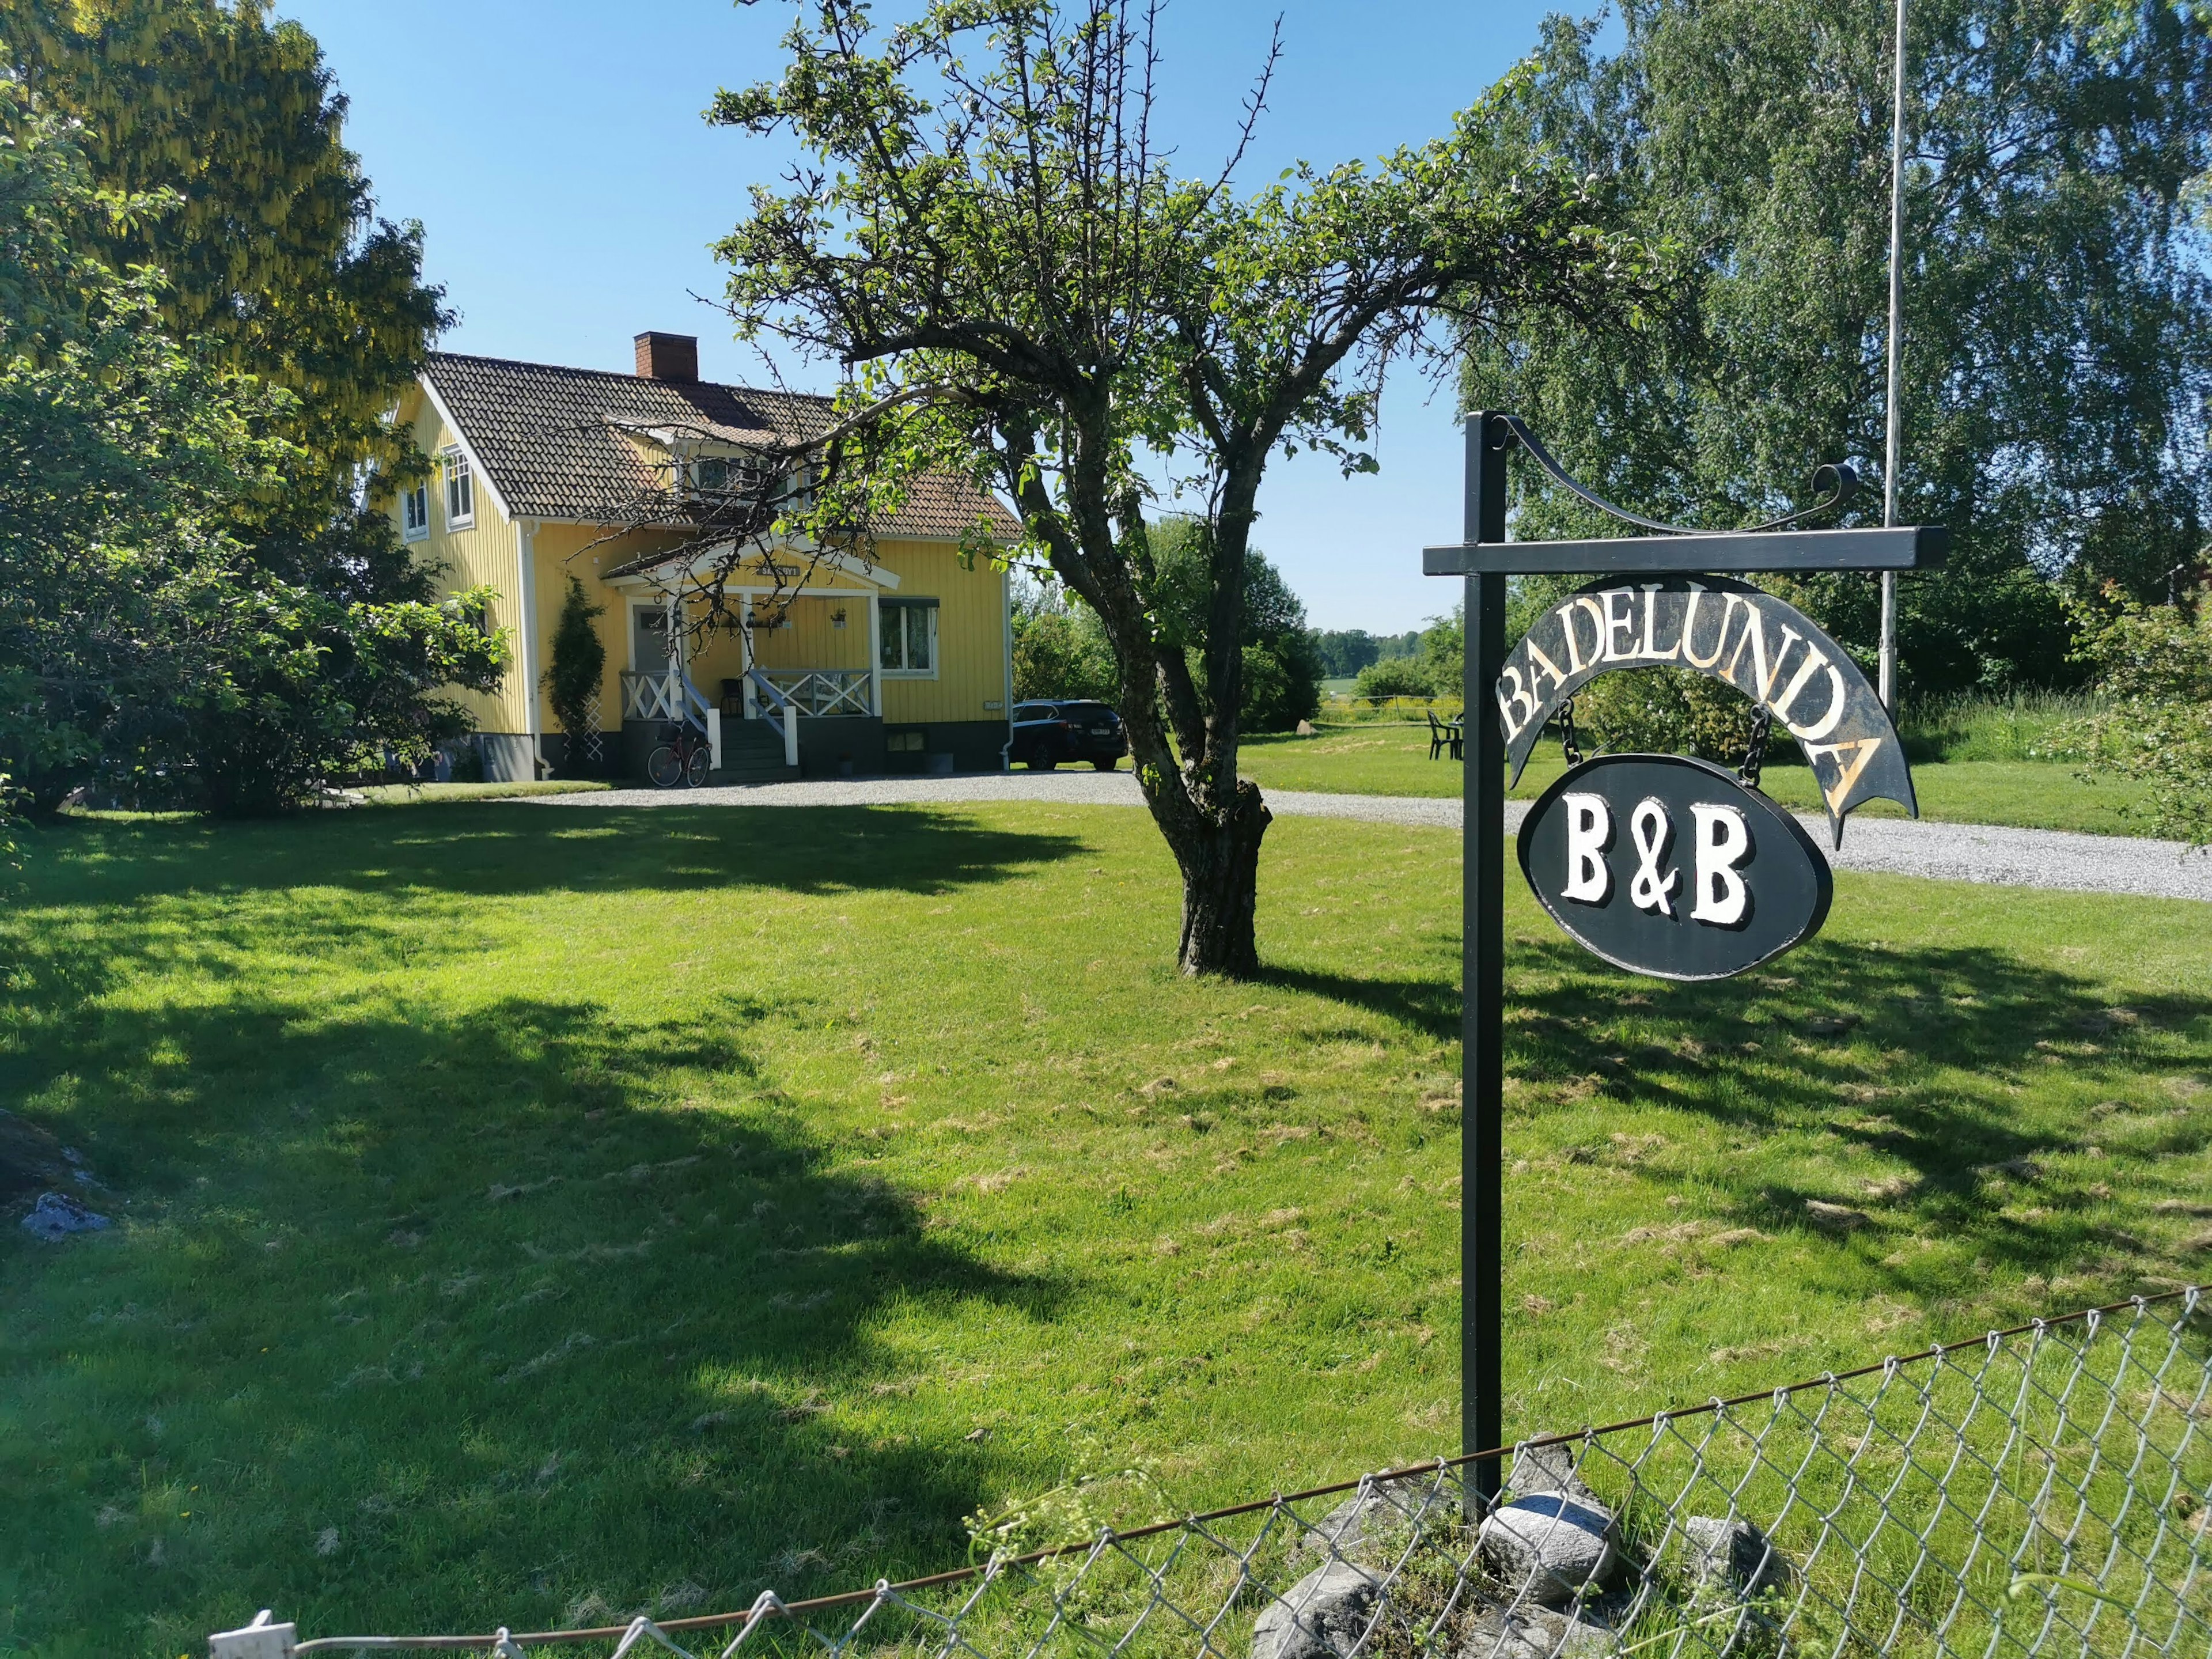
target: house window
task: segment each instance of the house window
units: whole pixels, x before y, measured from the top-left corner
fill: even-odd
[[[769,476],[766,463],[755,456],[700,455],[691,464],[695,489],[701,495],[711,497],[735,495],[748,499],[763,495]]]
[[[427,483],[417,483],[406,489],[402,495],[403,518],[403,539],[410,543],[423,539],[429,532]]]
[[[449,529],[468,528],[473,523],[473,485],[467,457],[456,450],[446,452],[442,459],[447,523]]]
[[[937,674],[939,601],[931,599],[880,601],[881,642],[880,667],[886,674],[933,678]]]

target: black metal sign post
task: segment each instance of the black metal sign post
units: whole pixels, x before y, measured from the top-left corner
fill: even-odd
[[[1465,569],[1463,624],[1463,934],[1462,1248],[1463,1451],[1496,1448],[1503,1437],[1502,1057],[1504,737],[1500,721],[1477,714],[1488,707],[1505,654],[1506,574],[1479,568],[1470,558]],[[1507,444],[1497,441],[1489,416],[1476,413],[1466,421],[1465,538],[1469,549],[1505,544]],[[1495,1462],[1469,1468],[1484,1508],[1497,1497],[1501,1471]]]
[[[1876,780],[1900,753],[1887,715],[1869,711],[1856,667],[1809,621],[1780,601],[1733,582],[1702,585],[1682,579],[1709,572],[1923,569],[1942,562],[1948,534],[1939,527],[1805,531],[1787,526],[1847,500],[1856,483],[1847,467],[1823,468],[1816,483],[1830,493],[1815,508],[1741,532],[1708,533],[1656,523],[1611,506],[1569,477],[1518,419],[1481,411],[1467,416],[1463,543],[1424,550],[1425,574],[1463,577],[1465,736],[1462,986],[1462,1449],[1471,1453],[1503,1445],[1503,1130],[1504,801],[1509,750],[1517,769],[1552,709],[1595,672],[1682,661],[1744,690],[1813,753],[1817,738],[1827,770],[1816,772],[1838,838],[1844,813],[1877,793],[1913,805],[1908,778],[1901,792]],[[1518,446],[1567,490],[1622,520],[1659,534],[1589,541],[1514,543],[1505,540],[1507,455]],[[1509,576],[1539,573],[1644,577],[1573,601],[1592,617],[1587,634],[1563,611],[1552,655],[1533,646],[1553,684],[1530,666],[1509,679],[1504,623]],[[1662,844],[1656,817],[1637,826],[1640,908],[1677,914],[1656,869]],[[1752,941],[1734,953],[1705,951],[1681,970],[1607,957],[1668,977],[1723,977],[1775,953]],[[1826,877],[1812,842],[1789,823],[1803,848],[1769,861],[1818,890]],[[1596,872],[1595,820],[1612,812],[1599,794],[1584,794],[1576,830],[1583,865]],[[1473,1499],[1484,1510],[1496,1500],[1504,1471],[1494,1462],[1469,1466]],[[1815,891],[1788,944],[1810,935],[1826,912],[1825,890]],[[1792,714],[1829,686],[1827,710],[1802,726]],[[1557,918],[1580,895],[1538,888],[1539,896]],[[1655,634],[1663,615],[1673,617],[1674,647],[1662,654]],[[1692,805],[1701,824],[1733,809]],[[1628,902],[1608,879],[1589,889]],[[1710,767],[1710,787],[1740,785]],[[1655,794],[1634,810],[1664,810]],[[1701,635],[1697,606],[1709,598]]]

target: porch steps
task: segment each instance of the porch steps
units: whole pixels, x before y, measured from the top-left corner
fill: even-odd
[[[767,720],[749,720],[726,716],[723,722],[723,765],[708,775],[709,785],[765,783],[794,781],[800,775],[797,768],[786,765],[783,742]]]

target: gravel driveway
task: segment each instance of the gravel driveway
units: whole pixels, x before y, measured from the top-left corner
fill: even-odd
[[[1835,868],[2067,890],[2121,893],[2212,902],[2212,852],[2191,852],[2180,843],[2056,831],[1864,817],[1849,823],[1841,852],[1828,850]],[[620,807],[687,805],[804,806],[970,803],[1009,800],[1128,806],[1142,805],[1135,778],[1128,772],[1022,772],[943,777],[811,781],[666,792],[642,789],[520,798],[521,804]],[[1334,817],[1438,828],[1459,828],[1462,811],[1458,799],[1267,791],[1267,804],[1278,815]],[[1800,817],[1823,849],[1830,849],[1826,820]],[[1527,804],[1507,802],[1506,828],[1517,829]]]

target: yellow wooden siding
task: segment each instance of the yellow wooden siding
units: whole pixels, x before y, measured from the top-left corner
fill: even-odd
[[[647,597],[636,590],[609,586],[599,573],[618,567],[670,539],[665,533],[634,533],[603,540],[607,532],[597,526],[542,523],[534,536],[540,674],[550,665],[553,641],[572,574],[582,581],[590,601],[603,609],[593,624],[606,653],[601,687],[602,729],[613,730],[622,722],[621,675],[630,668],[629,608],[634,601]],[[540,731],[557,731],[550,702],[540,687]],[[710,696],[714,689],[694,678]]]
[[[515,529],[500,513],[484,479],[475,479],[472,523],[467,529],[447,529],[440,452],[456,441],[428,398],[415,393],[411,424],[416,443],[433,461],[429,480],[429,534],[408,548],[417,561],[434,567],[440,592],[452,592],[481,586],[491,587],[496,595],[489,617],[493,627],[508,629],[512,665],[500,690],[489,694],[459,692],[455,696],[482,732],[521,733],[529,729],[521,672],[523,617],[520,603],[520,576]],[[404,506],[396,498],[391,507],[396,525],[404,525]]]
[[[883,683],[884,718],[892,723],[976,721],[1003,719],[1006,696],[1005,576],[979,557],[973,569],[963,568],[957,548],[942,544],[886,542],[878,545],[877,558],[901,577],[901,586],[886,599],[933,598],[939,601],[939,672],[934,678],[885,678]]]

